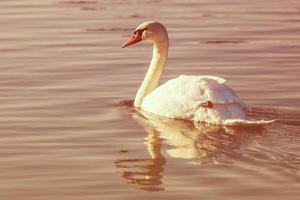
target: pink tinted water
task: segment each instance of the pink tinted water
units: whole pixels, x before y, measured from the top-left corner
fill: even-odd
[[[298,199],[300,194],[299,114],[300,38],[300,3],[296,0],[252,1],[190,0],[186,1],[154,0],[141,1],[133,0],[112,1],[104,0],[42,0],[1,0],[0,5],[0,113],[0,199],[85,199],[283,199]],[[161,82],[182,74],[216,75],[225,78],[246,103],[253,106],[253,114],[259,118],[278,119],[276,123],[260,128],[249,129],[240,127],[234,130],[217,127],[196,127],[186,122],[169,122],[164,124],[148,121],[136,114],[116,105],[120,100],[133,98],[146,70],[151,54],[151,47],[145,43],[126,49],[120,48],[137,24],[146,20],[159,20],[168,27],[171,44],[168,62]]]

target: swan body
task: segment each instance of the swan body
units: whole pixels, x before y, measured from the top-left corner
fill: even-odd
[[[195,121],[204,121],[216,124],[222,123],[223,119],[244,119],[245,115],[244,111],[245,105],[230,87],[225,84],[225,80],[217,77],[207,76],[190,76],[182,75],[177,78],[172,79],[161,85],[145,97],[141,105],[141,109],[148,112],[154,113],[161,116],[178,119],[187,119]],[[202,102],[206,101],[210,101],[213,102],[213,108],[202,107]]]
[[[205,122],[215,124],[243,124],[264,123],[264,121],[258,121],[247,118],[245,111],[246,106],[233,90],[225,84],[225,80],[221,78],[212,76],[192,76],[182,75],[177,78],[170,80],[159,86],[159,82],[168,54],[169,41],[167,31],[165,27],[161,23],[150,21],[141,24],[136,28],[132,37],[122,45],[123,48],[143,40],[153,43],[153,56],[149,68],[143,81],[137,93],[134,102],[135,109],[141,109],[147,112],[168,118],[189,120]],[[206,102],[210,102],[211,106],[204,106]]]

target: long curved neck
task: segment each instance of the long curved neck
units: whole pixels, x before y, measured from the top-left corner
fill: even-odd
[[[134,105],[136,107],[141,107],[142,102],[146,96],[152,92],[158,85],[160,80],[161,75],[163,71],[164,65],[167,58],[168,52],[169,42],[167,37],[166,40],[162,42],[155,42],[153,46],[153,53],[151,62],[149,68],[141,85],[137,93],[135,98]]]

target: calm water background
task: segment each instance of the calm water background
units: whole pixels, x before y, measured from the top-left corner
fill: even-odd
[[[144,1],[130,0],[65,0],[0,0],[0,7],[0,169],[0,199],[31,199],[70,199],[266,199],[299,199],[300,191],[300,138],[299,134],[300,86],[300,2],[296,0],[261,0],[257,1],[221,0],[148,0]],[[168,27],[171,43],[169,59],[162,78],[162,82],[182,74],[216,75],[225,78],[246,103],[253,106],[253,115],[269,119],[278,119],[276,123],[261,128],[232,130],[204,127],[196,130],[192,125],[179,122],[160,124],[148,121],[127,109],[116,105],[120,100],[132,99],[146,71],[151,54],[151,45],[139,44],[126,49],[119,48],[138,23],[148,20],[159,20]]]

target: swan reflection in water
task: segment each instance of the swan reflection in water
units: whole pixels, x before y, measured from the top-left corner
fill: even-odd
[[[217,155],[224,154],[232,155],[237,148],[251,136],[261,134],[264,129],[260,126],[250,127],[240,126],[230,127],[218,126],[197,122],[178,120],[174,120],[158,117],[147,113],[133,112],[132,117],[142,126],[148,134],[145,143],[151,158],[139,159],[119,159],[115,161],[115,165],[120,170],[122,174],[121,176],[127,180],[127,183],[137,185],[141,190],[156,191],[164,190],[162,179],[163,179],[164,166],[165,166],[167,162],[166,158],[169,156],[174,158],[189,159],[192,163],[201,165],[207,163],[218,163]],[[166,144],[166,157],[162,154],[161,150],[163,144]]]

